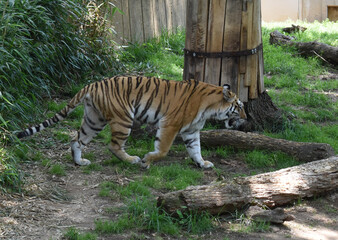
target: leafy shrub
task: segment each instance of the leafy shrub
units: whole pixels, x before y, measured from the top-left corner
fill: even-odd
[[[24,117],[37,114],[30,109],[35,109],[40,99],[66,86],[70,86],[74,83],[82,80],[92,72],[103,72],[114,65],[111,50],[98,32],[93,35],[92,30],[97,23],[90,23],[88,8],[79,0],[57,0],[53,1],[45,0],[23,0],[19,1],[0,1],[1,16],[0,23],[0,115],[7,120],[14,120],[11,124],[16,124],[21,120],[32,121]]]
[[[0,191],[5,191],[8,189],[6,188],[11,189],[16,191],[20,191],[22,182],[21,179],[21,175],[17,168],[17,164],[16,160],[10,152],[6,151],[5,146],[6,143],[8,138],[8,133],[2,126],[6,124],[1,122],[0,127]]]

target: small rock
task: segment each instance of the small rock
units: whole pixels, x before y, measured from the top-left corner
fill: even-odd
[[[254,220],[263,221],[280,224],[284,222],[285,221],[290,221],[294,219],[294,217],[288,214],[286,214],[282,208],[278,208],[271,210],[264,210],[257,206],[252,206],[246,211],[246,215]]]

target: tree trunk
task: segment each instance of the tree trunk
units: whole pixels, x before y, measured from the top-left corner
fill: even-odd
[[[277,31],[273,31],[275,32],[270,33],[270,44],[285,45],[293,46],[297,48],[301,55],[306,56],[318,56],[323,60],[337,66],[338,62],[338,47],[334,47],[324,43],[316,42],[318,41],[308,42],[295,42],[293,37],[286,36],[281,33]]]
[[[194,186],[189,187],[184,190],[166,193],[158,198],[157,204],[169,213],[176,213],[177,210],[184,211],[206,211],[212,214],[220,214],[234,211],[235,209],[239,209],[247,205],[263,205],[272,208],[290,203],[301,198],[310,197],[326,193],[332,190],[337,190],[338,184],[338,157],[334,156],[327,159],[312,162],[289,168],[248,177],[240,177],[230,181],[226,180],[208,185]]]
[[[250,99],[245,105],[245,110],[247,114],[248,118],[248,123],[243,130],[247,131],[261,131],[265,129],[270,129],[271,131],[275,131],[282,128],[287,120],[285,116],[287,115],[285,112],[277,108],[265,90],[264,92],[258,95],[258,98],[254,99]]]
[[[290,141],[282,139],[277,139],[262,135],[254,133],[247,133],[239,131],[221,129],[223,130],[217,130],[201,131],[200,136],[201,144],[207,147],[230,146],[240,149],[250,149],[248,150],[256,149],[276,151],[281,151],[295,157],[301,161],[307,162],[326,158],[330,157],[334,155],[334,150],[329,144],[321,143],[314,143],[298,142]]]

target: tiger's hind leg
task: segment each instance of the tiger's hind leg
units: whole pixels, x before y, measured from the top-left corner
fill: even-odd
[[[155,144],[155,151],[147,153],[142,160],[141,165],[141,166],[145,168],[149,168],[151,163],[152,162],[160,159],[166,156],[169,151],[172,144],[179,130],[175,127],[167,126],[165,127],[160,127],[157,131],[154,146]]]
[[[71,142],[71,146],[72,156],[75,163],[79,165],[88,165],[91,163],[89,160],[82,158],[82,151],[85,146],[106,126],[106,122],[99,112],[94,108],[90,99],[85,99],[85,104],[84,102],[85,110],[84,116],[83,118],[81,127],[77,135]]]
[[[124,161],[128,162],[132,164],[138,163],[141,159],[137,156],[131,156],[125,152],[124,147],[128,137],[129,137],[130,131],[131,133],[132,122],[128,123],[125,122],[122,124],[116,122],[115,122],[110,123],[110,125],[112,138],[111,136],[111,142],[109,148],[112,153],[121,160]]]

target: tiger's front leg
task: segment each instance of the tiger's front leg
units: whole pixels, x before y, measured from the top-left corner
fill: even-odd
[[[185,144],[185,145],[190,157],[194,160],[194,162],[198,164],[199,167],[204,168],[210,168],[214,166],[212,162],[206,161],[204,161],[201,155],[200,140],[200,134],[199,130],[195,130],[197,131],[189,132],[185,132],[181,133],[182,138]]]
[[[160,127],[157,131],[154,146],[155,144],[155,151],[146,154],[142,160],[141,165],[141,166],[145,168],[149,168],[151,163],[152,162],[160,159],[166,156],[179,130],[175,127]]]

